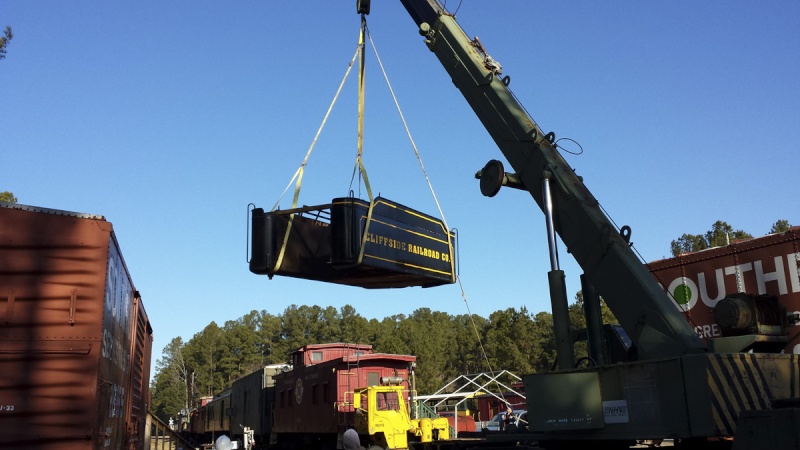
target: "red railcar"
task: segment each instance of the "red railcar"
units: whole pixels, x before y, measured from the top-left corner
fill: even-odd
[[[0,202],[0,356],[0,447],[49,450],[142,449],[149,398],[149,374],[152,339],[152,331],[145,309],[128,272],[111,224],[101,216],[25,206]]]
[[[733,243],[729,245],[681,255],[677,257],[650,262],[649,269],[662,286],[675,299],[676,304],[701,338],[707,339],[723,336],[723,331],[714,318],[714,309],[721,300],[734,294],[743,293],[755,296],[771,296],[776,298],[780,305],[786,312],[800,315],[800,227],[794,227],[785,232]],[[800,334],[796,332],[800,327],[790,324],[792,330],[788,334],[791,339],[784,348],[785,353],[800,353]]]
[[[190,411],[189,425],[188,427],[190,434],[197,436],[203,436],[210,429],[207,423],[208,413],[207,404],[214,398],[210,396],[208,397],[202,397],[200,400],[200,406]]]
[[[269,365],[233,383],[231,388],[205,402],[190,414],[189,432],[199,441],[210,442],[223,433],[241,441],[244,427],[251,429],[257,443],[262,447],[289,449],[299,448],[312,449],[334,449],[344,430],[354,426],[353,392],[357,388],[382,384],[382,378],[391,377],[391,383],[405,386],[404,401],[408,401],[409,377],[413,378],[411,368],[417,357],[405,355],[374,353],[371,345],[334,343],[330,344],[309,344],[290,353],[291,364]]]
[[[355,423],[351,397],[355,388],[380,384],[381,377],[395,377],[402,379],[407,389],[411,366],[416,360],[416,356],[378,353],[373,353],[371,345],[337,344],[307,345],[291,353],[292,370],[275,376],[275,401],[272,432],[281,447],[298,448],[335,446],[338,434]]]

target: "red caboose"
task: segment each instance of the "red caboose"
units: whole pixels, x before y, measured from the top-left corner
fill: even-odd
[[[273,432],[282,445],[335,444],[338,435],[355,423],[352,403],[353,389],[381,384],[381,377],[399,377],[408,390],[411,365],[416,361],[416,356],[374,353],[371,345],[360,345],[336,343],[307,345],[291,353],[292,370],[276,376],[276,389]],[[408,401],[407,390],[403,400]]]

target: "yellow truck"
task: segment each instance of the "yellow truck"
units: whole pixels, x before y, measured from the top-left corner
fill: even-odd
[[[450,440],[449,422],[445,417],[412,419],[409,414],[403,394],[403,386],[390,384],[388,385],[372,386],[356,389],[354,393],[353,402],[355,406],[355,429],[362,438],[367,438],[371,446],[378,446],[383,449],[407,449],[412,447],[415,442],[425,443],[442,440]]]

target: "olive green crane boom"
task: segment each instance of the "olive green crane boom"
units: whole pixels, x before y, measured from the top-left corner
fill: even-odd
[[[437,57],[515,171],[516,186],[527,190],[542,210],[547,212],[547,202],[543,195],[543,182],[549,179],[552,195],[552,223],[556,232],[615,315],[634,343],[640,359],[650,359],[702,352],[705,346],[658,284],[635,255],[626,239],[600,209],[598,202],[554,146],[553,134],[544,133],[509,90],[509,78],[502,76],[500,66],[488,54],[477,39],[469,39],[456,21],[436,0],[400,0],[418,26],[427,46]],[[481,183],[484,194],[494,195],[505,174],[496,162],[483,169]],[[550,290],[558,292],[562,289],[557,286]]]
[[[514,170],[507,174],[499,161],[490,161],[478,174],[483,195],[494,196],[502,185],[527,190],[545,215],[550,252],[551,270],[548,274],[558,354],[558,371],[524,376],[528,410],[528,433],[544,448],[575,448],[575,441],[601,441],[626,446],[636,440],[672,438],[684,448],[708,448],[709,442],[726,443],[735,435],[734,449],[800,448],[800,355],[747,352],[744,344],[762,339],[757,334],[724,336],[705,343],[697,336],[670,299],[630,248],[630,227],[617,230],[581,179],[556,150],[554,133],[544,133],[509,90],[510,78],[503,75],[500,64],[493,60],[477,38],[471,40],[437,0],[400,0],[417,26],[426,46],[438,59]],[[625,362],[595,361],[594,367],[573,367],[564,275],[558,264],[556,233],[584,271],[581,282],[585,296],[601,295],[633,342],[636,355],[626,354]],[[757,303],[764,299],[725,298],[724,319],[751,319],[749,313],[776,302]],[[586,310],[590,347],[600,339],[598,312]],[[789,330],[784,312],[770,306],[769,311],[785,334]],[[357,0],[358,13],[369,14],[369,1]]]

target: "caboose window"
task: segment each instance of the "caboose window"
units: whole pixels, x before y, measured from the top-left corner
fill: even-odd
[[[321,362],[323,359],[323,352],[321,351],[312,351],[311,357],[311,361],[314,362]]]
[[[367,385],[370,386],[375,386],[379,385],[380,379],[380,374],[377,372],[368,372],[367,377]]]

